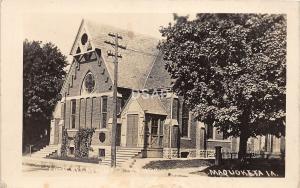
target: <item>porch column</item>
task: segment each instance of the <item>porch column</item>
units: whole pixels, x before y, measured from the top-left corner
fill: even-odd
[[[143,145],[144,149],[147,149],[147,140],[148,142],[147,137],[148,132],[147,129],[148,129],[147,125],[147,121],[146,116],[147,110],[144,110],[144,136],[143,134],[144,138],[144,144]]]
[[[143,123],[144,129],[143,133],[144,131],[143,139],[144,137],[143,141],[144,140],[143,146],[142,157],[145,158],[147,157],[148,139],[147,135],[148,133],[147,120],[146,116],[147,110],[144,110],[144,118]]]

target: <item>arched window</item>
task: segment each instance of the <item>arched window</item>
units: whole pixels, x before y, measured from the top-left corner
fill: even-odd
[[[182,107],[182,123],[181,136],[184,137],[189,137],[189,128],[190,124],[189,126],[190,123],[189,110],[187,105],[184,100]]]
[[[93,92],[95,87],[95,83],[96,85],[94,75],[90,72],[88,72],[85,77],[82,84],[81,93],[84,94],[88,94]]]

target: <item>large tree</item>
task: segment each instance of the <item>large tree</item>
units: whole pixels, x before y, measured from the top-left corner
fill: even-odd
[[[227,136],[240,137],[239,158],[245,157],[248,138],[259,135],[272,134],[278,136],[285,134],[286,91],[286,15],[270,14],[198,14],[194,20],[189,20],[187,16],[180,16],[174,15],[174,23],[160,29],[163,39],[158,46],[163,52],[167,70],[175,81],[173,87],[174,91],[185,98],[186,102],[193,111],[198,119],[219,129]]]
[[[34,144],[35,141],[39,139],[40,134],[42,134],[46,128],[49,131],[50,122],[55,105],[59,98],[59,93],[62,85],[62,81],[65,75],[65,70],[63,69],[67,66],[66,58],[54,44],[50,43],[43,44],[39,41],[31,41],[25,40],[23,43],[23,147],[27,144]]]

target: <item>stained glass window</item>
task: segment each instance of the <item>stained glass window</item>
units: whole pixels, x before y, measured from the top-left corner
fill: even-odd
[[[94,89],[95,85],[95,81],[94,77],[92,73],[88,73],[85,78],[84,83],[84,85],[86,92],[91,93]]]

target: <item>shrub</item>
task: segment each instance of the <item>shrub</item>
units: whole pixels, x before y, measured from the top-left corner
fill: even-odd
[[[92,139],[93,134],[95,131],[95,129],[93,128],[80,128],[78,132],[76,134],[74,138],[75,153],[75,157],[78,158],[86,158],[89,156],[89,152],[91,149],[90,147]]]
[[[62,136],[62,140],[61,151],[61,155],[62,157],[66,157],[68,152],[69,144],[68,137],[67,128],[66,130],[63,126]]]

